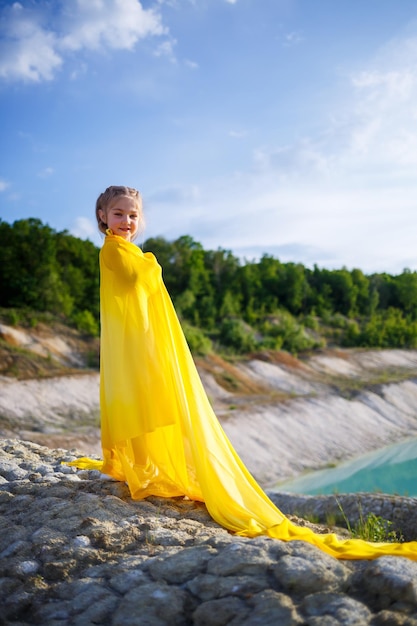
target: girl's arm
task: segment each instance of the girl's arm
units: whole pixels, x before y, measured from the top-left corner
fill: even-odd
[[[106,268],[115,273],[118,282],[123,284],[125,287],[130,288],[135,286],[139,279],[139,272],[140,258],[126,248],[123,244],[116,241],[109,242],[106,242],[101,251],[102,262],[103,262]]]

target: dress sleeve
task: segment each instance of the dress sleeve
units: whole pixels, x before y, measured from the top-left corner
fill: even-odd
[[[115,274],[120,287],[131,288],[137,284],[140,278],[139,273],[139,268],[138,257],[137,257],[125,249],[122,245],[117,242],[110,242],[102,247],[102,260],[107,270],[109,270]]]
[[[153,254],[149,253],[144,254],[132,244],[110,239],[106,241],[101,251],[102,277],[102,285],[104,289],[110,285],[111,292],[133,312],[136,311],[136,320],[142,319],[141,324],[145,332],[149,329],[149,297],[160,288],[162,280],[162,270]]]

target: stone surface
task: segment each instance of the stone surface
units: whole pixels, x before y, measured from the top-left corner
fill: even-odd
[[[0,440],[0,548],[0,625],[79,626],[105,625],[118,626],[287,626],[417,626],[417,563],[404,558],[384,557],[371,561],[337,561],[310,545],[299,541],[285,543],[264,537],[250,539],[234,536],[213,522],[203,504],[181,499],[148,498],[144,501],[132,501],[124,484],[100,476],[97,472],[79,471],[61,464],[74,458],[74,454],[62,449],[51,449],[20,440]],[[361,507],[364,512],[378,503],[382,508],[384,496],[363,495]],[[391,498],[386,511],[396,512],[395,501]],[[399,499],[404,509],[407,499]]]

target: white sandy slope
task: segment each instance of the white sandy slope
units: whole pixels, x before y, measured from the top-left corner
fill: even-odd
[[[226,432],[248,467],[260,482],[266,485],[272,485],[276,482],[299,474],[309,469],[316,469],[387,445],[417,434],[417,382],[407,381],[399,384],[385,385],[378,394],[370,391],[359,394],[353,401],[333,394],[320,397],[299,398],[272,406],[252,407],[251,411],[237,412],[222,423]]]
[[[256,384],[264,387],[264,393],[242,397],[226,391],[206,371],[200,371],[203,383],[225,430],[243,461],[261,484],[267,486],[299,474],[308,469],[314,469],[370,451],[417,434],[417,351],[386,350],[382,351],[340,351],[318,355],[293,365],[274,363],[254,359],[238,366],[240,371]],[[20,381],[0,377],[0,437],[18,437],[53,447],[76,448],[85,454],[100,454],[99,411],[99,375],[81,373],[77,375],[37,380]],[[356,393],[340,394],[340,384],[368,380],[369,384]],[[401,373],[402,381],[375,385],[375,377],[384,372],[387,382]]]
[[[253,404],[249,409],[230,411],[223,421],[224,429],[248,467],[262,484],[268,486],[311,469],[315,469],[371,451],[401,440],[417,435],[417,351],[387,350],[383,351],[338,351],[335,356],[331,354],[315,356],[309,359],[302,370],[289,370],[274,364],[252,361],[246,367],[246,371],[252,371],[257,378],[277,390],[290,391],[294,396],[283,402]],[[373,380],[382,372],[387,379],[402,372],[404,381],[382,384],[372,384],[355,393],[341,395],[332,384],[341,382]]]

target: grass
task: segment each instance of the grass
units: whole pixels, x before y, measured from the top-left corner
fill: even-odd
[[[399,368],[387,367],[371,373],[366,376],[361,376],[361,378],[353,378],[328,374],[326,383],[331,385],[339,395],[347,399],[351,399],[363,391],[389,384],[397,384],[411,379],[415,377],[417,373],[415,369],[409,368]]]
[[[36,328],[41,323],[47,324],[48,326],[56,323],[59,321],[59,317],[47,312],[40,312],[24,308],[8,308],[0,307],[0,321],[7,325],[24,327],[25,328]]]
[[[221,387],[230,392],[245,395],[261,394],[269,391],[264,386],[259,384],[239,368],[239,364],[245,359],[243,357],[231,359],[224,358],[218,354],[213,353],[203,358],[196,358],[197,365],[204,371],[211,374],[215,380]]]
[[[345,513],[339,501],[337,500],[338,507],[348,530],[354,538],[362,539],[369,542],[386,543],[397,543],[405,541],[402,534],[397,535],[397,531],[393,530],[391,521],[378,516],[371,512],[364,516],[361,506],[359,502],[359,520],[352,526]]]
[[[330,529],[345,526],[351,537],[373,543],[400,543],[404,542],[404,537],[392,528],[393,524],[391,521],[378,516],[371,512],[365,516],[359,503],[359,518],[355,524],[351,523],[348,518],[339,501],[337,501],[340,515],[334,512],[330,512],[326,514],[325,521],[321,520],[318,515],[294,512],[295,516],[317,526],[325,526]]]

